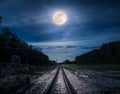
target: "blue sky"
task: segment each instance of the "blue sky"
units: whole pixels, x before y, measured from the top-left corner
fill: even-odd
[[[99,48],[102,43],[110,42],[111,41],[120,40],[120,5],[119,7],[120,1],[118,0],[0,0],[0,16],[3,16],[3,25],[9,26],[11,31],[15,33],[21,39],[34,46],[39,49],[43,49],[41,50],[48,55],[51,60],[64,61],[65,59],[74,60],[77,55],[80,55],[95,48]],[[68,17],[68,18],[67,22],[63,25],[59,26],[53,23],[52,16],[54,12],[58,11],[60,10],[65,11]]]

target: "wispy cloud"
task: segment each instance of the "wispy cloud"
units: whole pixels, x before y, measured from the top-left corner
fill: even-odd
[[[64,61],[65,59],[74,60],[75,58],[75,56],[82,54],[93,49],[99,48],[100,47],[95,45],[97,44],[93,43],[94,44],[89,43],[89,41],[64,41],[60,42],[41,42],[43,43],[39,42],[36,42],[28,43],[39,49],[40,48],[41,48],[43,52],[47,54],[51,60],[54,60],[55,59],[59,61]]]

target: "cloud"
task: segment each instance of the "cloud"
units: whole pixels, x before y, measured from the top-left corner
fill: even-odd
[[[99,48],[99,46],[96,46],[96,43],[92,43],[92,44],[88,41],[64,41],[60,42],[42,42],[44,43],[38,42],[36,42],[28,43],[36,47],[37,48],[41,48],[43,52],[47,54],[51,60],[54,60],[55,59],[59,61],[62,61],[66,59],[73,60],[75,59],[75,56],[82,54],[95,48]]]
[[[98,49],[100,47],[98,46],[90,47],[86,46],[88,47],[81,47],[81,49]]]
[[[116,40],[120,40],[120,5],[119,7],[120,1],[118,0],[0,0],[0,16],[3,16],[3,25],[9,26],[11,31],[18,35],[19,38],[35,46],[36,47],[41,47],[51,58],[52,59],[57,59],[61,61],[65,59],[72,59],[77,55],[84,53],[87,51],[91,50],[91,49],[99,47],[100,44],[111,41]],[[68,20],[67,23],[62,26],[58,26],[53,23],[52,18],[53,13],[58,10],[62,10],[66,12],[68,16]]]

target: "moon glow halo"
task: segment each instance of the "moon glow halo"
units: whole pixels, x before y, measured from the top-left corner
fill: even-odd
[[[62,24],[66,23],[67,19],[67,16],[65,12],[61,11],[58,11],[54,13],[53,16],[53,20],[55,24],[60,25],[64,25]]]

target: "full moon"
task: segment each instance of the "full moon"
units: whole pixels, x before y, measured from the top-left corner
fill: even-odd
[[[64,25],[62,24],[66,23],[67,19],[67,16],[65,12],[61,11],[58,11],[54,13],[53,16],[53,20],[55,24],[60,25]]]

